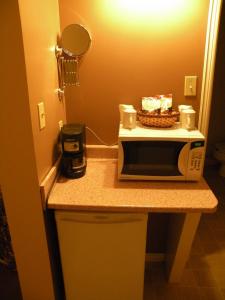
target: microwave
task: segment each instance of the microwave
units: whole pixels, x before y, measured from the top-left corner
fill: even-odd
[[[118,178],[123,180],[157,180],[190,181],[197,181],[201,178],[203,169],[205,152],[205,137],[197,130],[193,130],[189,131],[181,128],[167,128],[163,129],[153,128],[146,128],[140,124],[135,129],[125,129],[120,125],[118,140]]]

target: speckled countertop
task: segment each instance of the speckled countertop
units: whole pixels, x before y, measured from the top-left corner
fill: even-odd
[[[216,210],[217,200],[213,193],[206,182],[203,178],[198,182],[176,182],[154,181],[119,181],[117,178],[117,160],[112,158],[100,159],[90,158],[88,161],[86,175],[78,179],[67,179],[63,177],[59,177],[57,181],[54,185],[48,199],[48,208],[54,209],[92,211],[131,212],[213,212]]]

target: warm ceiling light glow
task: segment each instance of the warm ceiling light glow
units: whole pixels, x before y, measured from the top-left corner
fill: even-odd
[[[185,3],[187,3],[187,1],[183,0],[114,0],[116,5],[119,7],[117,8],[121,10],[125,13],[128,12],[129,14],[133,14],[141,16],[145,16],[150,14],[154,16],[156,14],[159,16],[164,16],[172,13],[173,14],[178,11],[180,11],[185,8]]]
[[[121,24],[126,25],[130,27],[139,26],[145,26],[145,29],[152,27],[157,27],[157,31],[161,29],[165,30],[165,26],[170,27],[176,24],[183,22],[188,18],[190,19],[196,12],[199,8],[199,1],[193,0],[101,0],[101,9],[103,16],[113,23],[118,25]]]

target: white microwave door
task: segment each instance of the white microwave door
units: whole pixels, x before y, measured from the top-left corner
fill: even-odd
[[[121,174],[127,175],[155,177],[174,177],[185,176],[188,149],[188,145],[186,142],[174,141],[121,141],[122,145],[124,158],[122,167]]]

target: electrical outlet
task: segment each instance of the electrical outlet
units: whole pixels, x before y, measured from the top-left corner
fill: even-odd
[[[39,122],[39,126],[40,130],[44,128],[45,128],[46,124],[45,115],[45,111],[44,102],[40,102],[39,104],[38,102],[38,106]]]
[[[59,129],[61,132],[61,128],[63,127],[63,120],[60,120],[58,123]]]

